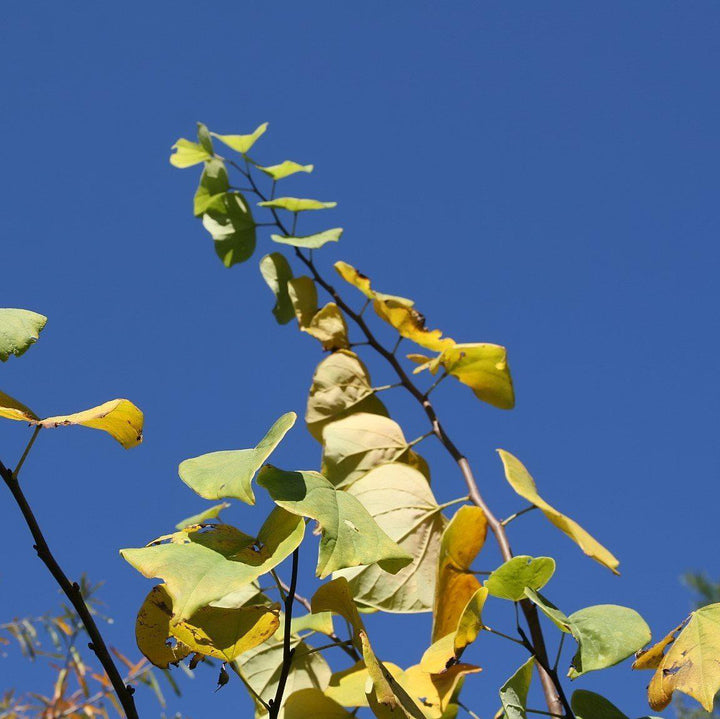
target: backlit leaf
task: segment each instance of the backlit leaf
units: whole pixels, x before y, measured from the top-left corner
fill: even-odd
[[[395,573],[411,562],[412,558],[385,534],[359,501],[347,493],[338,490],[322,476],[316,472],[286,472],[266,464],[258,476],[258,484],[267,489],[275,503],[289,512],[316,520],[322,529],[316,574],[322,579],[338,569],[376,563],[387,572]]]
[[[577,719],[627,719],[626,715],[604,697],[591,691],[581,689],[574,691],[571,700],[571,707]],[[656,719],[658,718],[644,717],[642,719]]]
[[[720,602],[703,607],[693,612],[674,640],[671,639],[679,629],[674,630],[657,645],[642,653],[634,664],[634,668],[643,668],[657,664],[657,668],[649,686],[648,695],[650,706],[656,710],[661,710],[668,706],[675,690],[695,698],[707,712],[713,711],[714,698],[720,688]],[[658,662],[656,658],[664,649],[668,649]],[[648,654],[656,661],[647,661]]]
[[[176,529],[182,530],[191,526],[204,523],[212,519],[216,519],[219,515],[221,511],[229,507],[230,503],[222,502],[224,503],[217,504],[200,513],[191,516],[183,520],[176,525]]]
[[[328,424],[322,429],[323,443],[322,472],[331,483],[340,488],[346,488],[374,467],[399,460],[408,451],[409,446],[399,425],[391,419],[380,415],[361,412]]]
[[[451,701],[464,677],[481,671],[480,667],[464,664],[456,664],[440,673],[431,674],[427,672],[419,665],[409,667],[398,680],[409,695],[413,697],[425,716],[429,719],[448,719]]]
[[[497,597],[514,601],[519,601],[525,598],[524,590],[527,586],[534,590],[539,590],[547,583],[554,573],[555,569],[555,562],[552,558],[544,557],[516,556],[506,562],[490,574],[484,585],[491,595]]]
[[[328,303],[323,308],[318,310],[317,291],[314,281],[305,275],[288,281],[287,286],[290,299],[294,308],[300,329],[319,340],[325,350],[333,350],[347,348],[349,344],[347,334],[347,327],[344,317],[335,303]]]
[[[190,649],[181,643],[171,640],[170,624],[172,619],[172,599],[166,590],[165,586],[161,584],[153,588],[147,596],[138,612],[135,629],[137,645],[144,656],[154,665],[161,668],[167,668],[169,664],[174,664],[180,661],[190,654]]]
[[[271,166],[267,166],[263,167],[258,165],[257,168],[266,174],[276,181],[283,179],[298,172],[311,173],[315,167],[312,164],[304,165],[291,161],[287,161]]]
[[[270,571],[292,553],[302,540],[305,526],[302,519],[277,507],[269,516],[255,539],[228,525],[211,525],[201,529],[177,533],[168,543],[156,544],[142,548],[121,550],[122,557],[148,578],[156,577],[163,580],[172,599],[176,622],[191,617],[198,609],[224,597],[230,593],[252,583],[256,578]]]
[[[31,410],[12,398],[0,392],[0,417],[21,421],[46,428],[73,425],[81,425],[107,432],[126,449],[132,448],[142,442],[143,414],[133,403],[125,399],[115,399],[93,408],[72,414],[55,416],[40,420]]]
[[[527,719],[527,699],[532,677],[535,658],[531,657],[506,681],[500,689],[500,698],[506,719]]]
[[[425,477],[418,471],[404,464],[393,463],[376,467],[351,485],[346,491],[358,499],[384,532],[399,545],[402,550],[413,557],[413,562],[392,576],[375,565],[359,569],[342,570],[341,574],[348,579],[353,597],[359,604],[385,611],[404,613],[432,611],[440,541],[446,521]]]
[[[287,697],[284,707],[284,713],[285,719],[341,719],[352,719],[353,715],[317,688],[305,688],[295,692]]]
[[[434,607],[432,635],[433,642],[449,634],[457,631],[458,624],[468,603],[480,587],[480,582],[469,570],[477,555],[484,545],[487,532],[487,521],[484,513],[478,506],[466,505],[458,510],[446,528],[441,539]]]
[[[325,202],[312,199],[308,199],[289,197],[280,197],[271,200],[259,202],[257,206],[279,209],[283,209],[292,212],[296,212],[316,210],[329,209],[337,206],[337,202]]]
[[[322,441],[322,429],[331,422],[339,420],[353,413],[362,412],[386,416],[388,411],[372,389],[371,381],[367,368],[353,351],[339,350],[326,357],[316,368],[309,394],[305,417],[310,432],[318,441]]]
[[[268,123],[262,123],[252,134],[240,135],[222,135],[215,133],[211,133],[212,136],[219,140],[227,146],[239,153],[244,154],[248,153],[258,139],[264,134],[268,127]]]
[[[6,361],[10,355],[21,356],[39,338],[39,334],[45,326],[47,320],[45,316],[29,310],[8,308],[0,308],[0,361]]]
[[[255,447],[250,449],[232,450],[214,452],[183,461],[179,466],[179,473],[181,480],[202,497],[209,500],[229,498],[237,498],[251,505],[256,502],[251,482],[257,472],[270,456],[296,421],[296,413],[288,412],[280,417],[271,427],[263,438]]]
[[[275,234],[271,234],[271,239],[277,243],[307,249],[318,249],[329,242],[338,242],[343,232],[343,228],[334,228],[318,233],[305,236],[287,236]]]
[[[274,252],[264,256],[260,262],[260,271],[265,281],[275,295],[276,303],[272,311],[278,323],[284,325],[295,317],[295,311],[288,292],[288,283],[294,276],[287,260],[282,254]]]
[[[216,253],[226,267],[230,267],[248,260],[253,254],[256,244],[256,226],[250,209],[245,199],[239,192],[229,192],[222,195],[222,209],[217,209],[214,204],[203,216],[203,225],[213,238]]]
[[[318,588],[312,598],[311,603],[313,614],[328,612],[341,616],[347,621],[352,629],[354,643],[357,649],[361,649],[360,633],[365,631],[364,624],[351,594],[349,584],[345,577],[338,577]]]
[[[211,158],[211,155],[201,144],[192,142],[184,138],[180,138],[173,146],[174,153],[170,157],[170,163],[177,168],[186,168],[200,163]]]
[[[213,210],[225,213],[224,196],[230,188],[228,175],[224,163],[216,157],[206,161],[197,190],[194,197],[194,213],[196,217],[200,217],[208,211]]]
[[[209,130],[204,123],[198,122],[197,125],[197,135],[198,143],[211,155],[215,154],[212,141]]]
[[[540,509],[550,522],[568,536],[582,549],[584,553],[608,568],[616,574],[619,562],[610,551],[603,546],[573,520],[561,513],[545,501],[538,493],[534,480],[522,463],[510,453],[500,449],[498,452],[503,463],[507,480],[516,493]]]

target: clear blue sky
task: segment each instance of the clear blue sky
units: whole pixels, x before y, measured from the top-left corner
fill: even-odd
[[[2,71],[2,304],[39,310],[51,318],[41,341],[23,359],[2,366],[2,388],[47,415],[76,410],[116,397],[128,396],[146,411],[146,441],[140,448],[126,453],[105,436],[81,428],[44,433],[24,472],[27,491],[65,568],[105,581],[113,644],[132,650],[134,613],[151,584],[119,559],[117,548],[141,545],[205,505],[177,479],[177,462],[207,451],[248,446],[285,410],[300,411],[319,352],[313,340],[275,324],[256,262],[271,244],[264,238],[253,261],[225,271],[190,208],[198,173],[168,165],[169,146],[201,119],[219,132],[247,132],[264,120],[272,124],[258,155],[268,163],[290,158],[317,165],[313,176],[287,182],[291,192],[340,203],[327,220],[347,230],[341,244],[322,253],[322,263],[345,258],[373,276],[379,289],[413,297],[432,324],[461,340],[507,344],[519,402],[508,414],[479,404],[463,388],[446,383],[437,402],[454,438],[470,456],[483,490],[502,516],[520,506],[504,483],[495,447],[512,450],[529,466],[545,495],[611,547],[622,561],[619,579],[584,557],[576,547],[532,513],[511,528],[515,551],[556,556],[560,567],[546,593],[568,612],[593,603],[622,603],[640,610],[660,637],[684,616],[691,603],[678,575],[694,567],[716,574],[720,454],[718,442],[718,215],[720,7],[714,2],[656,2],[417,2],[13,3],[4,8],[0,39]],[[47,610],[57,601],[54,586],[32,551],[26,530],[7,495],[0,505],[5,538],[0,566],[0,619]],[[485,719],[497,709],[496,686],[520,663],[520,654],[483,637],[469,655],[485,672],[468,682],[466,700]],[[200,671],[182,705],[193,719],[250,714],[237,682],[213,695],[214,676]],[[418,659],[428,637],[428,617],[373,623],[381,652],[389,660]],[[628,664],[575,684],[606,692],[631,718],[647,712],[643,691],[649,675],[630,673]],[[277,461],[287,467],[316,468],[319,449],[300,426],[288,438]],[[0,686],[40,689],[45,677],[35,665],[0,659]],[[437,495],[446,500],[463,493],[458,471],[429,443]],[[25,427],[7,422],[0,428],[0,458],[11,462],[28,436]],[[402,395],[389,401],[411,437],[426,427]],[[251,510],[235,506],[227,517],[246,528],[260,522]],[[141,693],[142,716],[160,716],[153,698]]]

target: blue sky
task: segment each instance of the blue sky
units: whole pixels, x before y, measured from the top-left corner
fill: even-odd
[[[44,433],[24,470],[23,483],[67,572],[105,580],[104,597],[115,620],[108,636],[125,651],[132,651],[134,613],[151,585],[118,558],[119,547],[141,545],[204,506],[177,478],[178,461],[209,451],[250,446],[283,411],[301,411],[319,351],[313,340],[275,322],[256,263],[271,243],[264,236],[252,261],[226,271],[190,208],[198,173],[170,168],[168,148],[200,119],[219,132],[246,132],[269,120],[257,157],[268,164],[288,158],[317,165],[313,176],[287,180],[288,192],[340,203],[323,221],[346,228],[341,244],[321,253],[324,267],[341,258],[359,266],[382,290],[413,297],[432,325],[459,340],[507,344],[519,402],[511,413],[480,405],[464,387],[446,382],[436,401],[456,444],[468,453],[483,491],[501,516],[520,508],[504,481],[494,448],[505,447],[526,462],[547,499],[578,520],[621,558],[621,578],[613,577],[533,513],[510,527],[516,553],[552,554],[559,568],[546,594],[568,612],[590,604],[619,603],[639,609],[659,637],[684,617],[692,601],[678,576],[695,567],[717,575],[718,450],[718,211],[720,8],[713,2],[467,2],[404,2],[128,3],[18,3],[5,7],[0,39],[3,78],[2,305],[33,308],[51,318],[40,343],[21,359],[2,366],[3,389],[46,415],[74,411],[114,397],[130,397],[146,412],[146,441],[128,453],[104,436],[81,428]],[[45,611],[57,601],[55,588],[37,559],[17,511],[7,498],[0,506],[5,538],[0,574],[0,620]],[[497,708],[496,686],[520,664],[521,654],[484,637],[469,656],[485,670],[466,684],[466,702],[486,719]],[[429,635],[428,617],[378,619],[374,626],[381,655],[401,663],[417,661]],[[201,671],[179,705],[193,719],[249,712],[237,682],[213,695],[214,676]],[[631,674],[628,664],[575,684],[604,692],[631,717],[645,714],[645,674]],[[434,490],[443,501],[463,494],[458,471],[429,440],[421,449],[433,461]],[[316,468],[319,446],[298,426],[275,458],[285,467]],[[12,657],[0,660],[0,685],[43,690],[44,672]],[[9,422],[0,428],[0,459],[11,462],[27,440],[27,429]],[[387,398],[409,437],[426,429],[406,396]],[[260,526],[258,512],[235,506],[226,517],[245,528]],[[142,716],[160,716],[153,698],[140,696]],[[378,384],[392,378],[373,363]],[[307,553],[302,568],[310,575],[314,559]]]

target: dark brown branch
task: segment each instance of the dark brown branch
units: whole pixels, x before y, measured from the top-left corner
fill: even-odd
[[[70,581],[57,562],[50,549],[18,481],[17,476],[0,462],[0,474],[21,511],[35,543],[34,549],[66,596],[79,616],[91,640],[89,647],[95,654],[103,667],[113,687],[127,719],[139,719],[133,698],[134,688],[125,684],[121,675],[83,598],[79,585]]]

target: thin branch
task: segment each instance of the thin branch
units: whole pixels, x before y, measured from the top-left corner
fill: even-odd
[[[553,671],[557,671],[559,664],[560,659],[566,634],[566,633],[562,631],[555,661],[553,665]]]
[[[274,569],[270,570],[271,575],[275,581],[281,598],[283,602],[286,601],[286,596],[287,588],[281,580]]]
[[[232,661],[230,664],[231,669],[235,672],[251,695],[269,712],[270,710],[270,704],[261,697],[259,693],[255,690],[245,678],[236,666],[236,662]]]
[[[465,711],[474,719],[480,719],[480,718],[476,713],[471,710],[462,702],[458,699],[456,699],[457,704]]]
[[[501,525],[506,526],[519,517],[533,510],[537,509],[536,505],[531,505],[531,506],[517,512],[502,520]]]
[[[439,386],[441,382],[449,376],[448,372],[443,372],[434,382],[428,389],[425,393],[426,398]]]
[[[139,719],[133,698],[134,690],[132,686],[126,685],[83,598],[79,584],[70,582],[51,552],[43,534],[19,483],[13,473],[0,462],[0,475],[9,489],[23,516],[35,542],[34,547],[38,556],[46,566],[74,608],[83,623],[91,640],[89,647],[97,656],[109,679],[124,711],[127,719]]]
[[[547,716],[554,717],[558,717],[559,719],[563,719],[564,715],[552,713],[547,711],[528,708],[526,708],[526,712],[531,713]]]
[[[20,471],[29,453],[32,448],[39,433],[41,429],[41,425],[36,425],[34,430],[28,443],[16,467],[12,474],[13,478],[17,479]]]
[[[402,386],[402,383],[398,382],[398,383],[384,385],[372,388],[373,392],[376,393],[396,388]]]
[[[399,335],[397,340],[391,352],[392,355],[394,356],[399,348],[400,345],[403,339],[404,339],[402,335]]]
[[[432,430],[420,436],[408,443],[408,447],[413,447],[424,440],[435,434]]]
[[[318,647],[314,647],[310,649],[304,653],[306,655],[322,651],[333,648],[339,648],[343,645],[348,645],[352,644],[352,640],[347,640],[344,642],[335,642]]]
[[[524,642],[513,637],[491,628],[487,626],[483,626],[483,629],[491,633],[513,642],[522,646],[525,646],[525,642]]]

